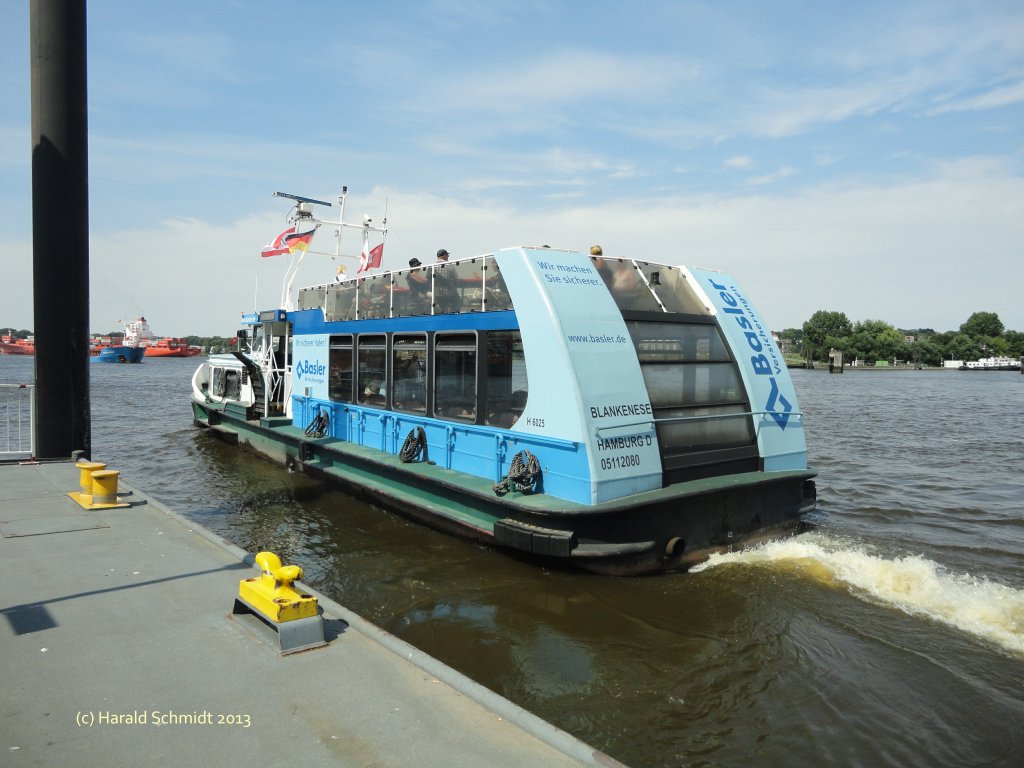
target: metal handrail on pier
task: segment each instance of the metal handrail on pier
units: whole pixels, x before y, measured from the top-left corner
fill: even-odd
[[[1,384],[0,389],[0,461],[15,461],[35,456],[35,437],[34,426],[35,404],[35,385],[17,385]]]

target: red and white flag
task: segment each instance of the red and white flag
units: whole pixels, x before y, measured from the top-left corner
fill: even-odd
[[[360,259],[360,266],[357,273],[380,267],[382,260],[383,250],[384,244],[382,243],[371,250],[369,247],[368,240],[364,240],[363,247]]]
[[[383,242],[369,251],[369,268],[373,269],[381,266],[384,245]]]
[[[261,253],[261,257],[270,257],[285,254],[290,252],[289,248],[285,240],[287,236],[295,233],[295,228],[291,227],[281,233],[269,243],[265,245]]]

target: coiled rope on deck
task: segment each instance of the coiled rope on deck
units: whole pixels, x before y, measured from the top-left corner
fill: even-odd
[[[318,410],[317,414],[306,428],[304,432],[308,436],[316,439],[324,437],[328,431],[330,422],[328,414],[326,410]]]
[[[509,492],[513,486],[522,493],[535,493],[541,477],[541,470],[537,458],[530,452],[524,449],[513,456],[508,474],[503,480],[493,486],[493,490],[497,495],[502,496]]]
[[[400,460],[404,463],[410,463],[416,461],[422,461],[429,464],[434,464],[429,459],[427,440],[425,431],[423,427],[416,427],[410,431],[399,453]]]

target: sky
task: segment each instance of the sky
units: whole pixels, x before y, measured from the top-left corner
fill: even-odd
[[[260,258],[260,249],[284,228],[289,207],[274,191],[334,201],[347,185],[346,220],[388,218],[383,268],[401,268],[414,256],[428,263],[441,246],[458,258],[525,244],[584,250],[599,242],[607,255],[712,268],[732,274],[774,330],[800,326],[817,310],[844,312],[851,321],[882,320],[904,329],[956,330],[974,311],[996,312],[1007,329],[1024,331],[1024,8],[1021,2],[654,2],[454,0],[386,1],[177,0],[173,3],[88,0],[90,307],[92,332],[107,333],[144,314],[156,335],[232,335],[242,312],[277,306],[288,257]],[[0,63],[0,327],[33,328],[29,0],[3,0]],[[297,282],[314,285],[333,277],[338,261],[310,255]],[[347,236],[342,253],[359,253],[358,237]],[[333,250],[330,234],[319,234],[317,247]]]

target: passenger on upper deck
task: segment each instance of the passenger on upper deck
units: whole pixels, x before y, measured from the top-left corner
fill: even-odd
[[[633,265],[627,262],[618,266],[614,273],[611,289],[619,304],[629,306],[640,296],[643,289],[637,271]]]
[[[428,269],[420,269],[421,263],[416,257],[409,260],[410,271],[406,277],[409,292],[408,305],[407,309],[416,314],[429,313],[430,283],[430,275]]]
[[[456,312],[460,307],[460,298],[457,286],[451,275],[444,270],[435,267],[434,274],[435,302],[439,310],[443,313]],[[447,250],[443,248],[438,250],[436,256],[438,265],[443,265],[448,262],[449,254]]]
[[[590,250],[592,261],[599,274],[607,286],[610,288],[612,287],[612,273],[605,261],[603,257],[603,248],[599,245],[593,245]]]

